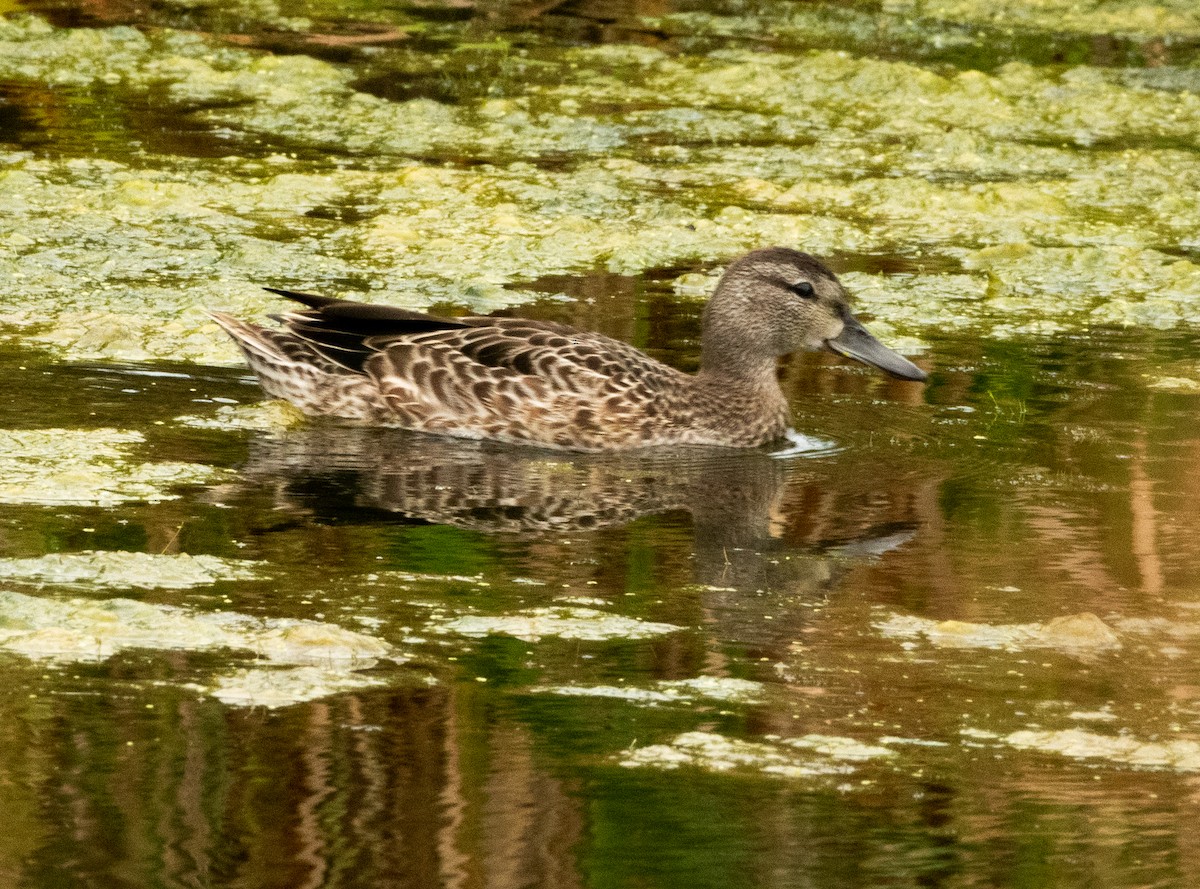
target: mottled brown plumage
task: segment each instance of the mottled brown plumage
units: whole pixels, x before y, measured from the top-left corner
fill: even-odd
[[[729,266],[705,310],[700,372],[686,375],[613,338],[551,322],[485,317],[443,319],[406,310],[278,290],[272,290],[307,307],[278,317],[283,328],[268,329],[213,312],[213,317],[239,344],[267,394],[285,399],[307,413],[471,438],[518,442],[559,449],[601,451],[673,444],[756,446],[780,438],[788,428],[789,410],[776,378],[776,359],[795,350],[825,348],[873,364],[903,379],[924,380],[924,372],[877,342],[850,314],[845,293],[835,276],[813,257],[782,247],[751,252]]]

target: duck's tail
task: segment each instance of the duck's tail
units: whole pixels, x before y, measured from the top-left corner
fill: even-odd
[[[306,390],[312,387],[317,378],[337,369],[288,331],[270,329],[242,321],[224,312],[208,311],[209,315],[238,345],[267,395],[287,400],[304,408],[309,394]]]
[[[329,415],[375,422],[387,422],[390,414],[376,387],[366,376],[352,372],[322,355],[302,339],[285,329],[271,329],[245,322],[223,312],[209,311],[209,315],[237,343],[265,393],[287,401],[310,416]]]
[[[243,352],[253,369],[257,361],[273,361],[286,360],[286,356],[278,347],[271,336],[269,331],[262,327],[244,322],[224,312],[206,310],[207,314],[234,340]]]

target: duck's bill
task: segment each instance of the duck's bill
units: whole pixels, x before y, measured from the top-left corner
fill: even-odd
[[[926,381],[927,374],[910,361],[882,344],[873,336],[853,317],[846,321],[844,329],[840,335],[826,341],[826,346],[832,351],[843,356],[874,366],[900,379],[916,381]]]

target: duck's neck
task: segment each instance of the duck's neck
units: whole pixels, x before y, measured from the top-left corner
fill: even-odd
[[[777,362],[773,355],[765,354],[764,345],[756,332],[744,330],[737,326],[712,323],[706,316],[701,343],[701,373],[721,377],[732,377],[756,380],[774,374]]]
[[[767,391],[779,391],[778,376],[777,372],[778,366],[775,358],[766,359],[758,358],[754,360],[728,361],[710,364],[702,360],[700,369],[695,376],[696,380],[707,384],[732,386],[736,388]]]
[[[754,446],[777,439],[785,433],[790,423],[790,410],[778,382],[775,360],[752,367],[730,368],[726,365],[719,367],[702,367],[693,379],[694,395],[697,401],[711,405],[711,410],[706,411],[703,423],[719,442]]]

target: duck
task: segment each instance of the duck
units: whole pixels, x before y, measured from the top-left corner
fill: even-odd
[[[657,361],[626,342],[556,322],[490,316],[443,318],[406,309],[265,287],[302,307],[275,316],[277,329],[243,321],[223,312],[208,313],[240,348],[266,394],[287,401],[306,414],[445,435],[583,452],[618,451],[676,445],[755,448],[781,440],[790,430],[790,408],[778,382],[777,359],[796,351],[824,349],[879,369],[901,380],[924,382],[927,373],[876,339],[851,313],[848,294],[833,272],[816,257],[790,248],[774,247],[753,250],[728,264],[703,312],[699,370],[691,375]]]

